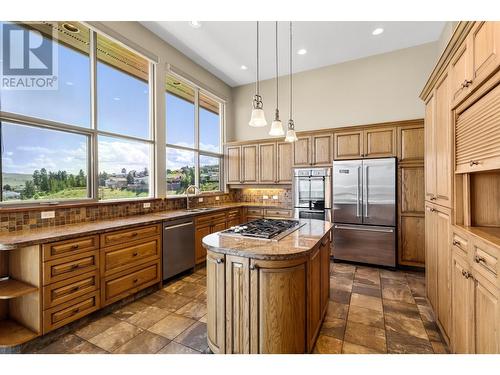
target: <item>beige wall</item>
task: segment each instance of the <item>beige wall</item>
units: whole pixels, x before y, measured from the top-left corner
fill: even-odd
[[[294,75],[293,85],[294,89],[294,112],[293,117],[297,130],[311,130],[420,118],[424,117],[424,106],[418,96],[437,60],[438,54],[438,42],[419,46],[299,73]],[[244,140],[266,138],[269,128],[252,128],[248,126],[251,110],[251,103],[254,92],[254,84],[232,88],[233,113],[228,122],[233,129],[228,132],[228,140]],[[275,80],[266,80],[261,83],[261,93],[268,123],[273,119],[275,104]],[[281,119],[285,125],[288,118],[288,77],[280,77],[280,105]]]

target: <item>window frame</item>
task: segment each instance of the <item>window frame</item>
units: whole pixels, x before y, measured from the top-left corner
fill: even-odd
[[[195,184],[199,189],[200,185],[200,156],[207,156],[219,159],[219,189],[211,191],[202,191],[199,195],[208,195],[221,194],[225,193],[224,166],[224,156],[223,149],[225,129],[225,110],[226,102],[206,89],[201,87],[195,83],[170,69],[167,69],[165,77],[165,83],[169,75],[194,90],[194,146],[193,148],[176,145],[168,142],[167,106],[165,104],[165,121],[164,125],[165,131],[165,149],[170,148],[174,149],[194,152],[195,160]],[[213,100],[219,104],[219,153],[212,152],[200,149],[200,117],[199,113],[200,109],[200,93]],[[167,182],[165,177],[165,194],[167,198],[172,198],[187,197],[184,193],[173,195],[168,195],[168,191],[166,187]],[[165,171],[168,167],[168,160],[166,160]],[[168,91],[166,88],[163,95],[167,95]],[[173,92],[169,94],[175,95]]]
[[[20,201],[22,200],[3,201],[3,193],[0,197],[0,207],[43,206],[41,205],[53,206],[82,203],[108,203],[126,201],[124,202],[147,200],[157,197],[156,185],[155,181],[157,177],[156,169],[157,151],[155,115],[155,82],[157,63],[112,37],[95,29],[86,23],[81,23],[89,29],[90,89],[90,128],[9,112],[0,111],[0,122],[9,122],[21,125],[26,125],[37,128],[48,129],[87,136],[88,153],[87,158],[87,186],[88,198],[50,199]],[[106,131],[98,130],[97,117],[97,34],[100,34],[145,59],[148,64],[148,114],[149,138],[147,139]],[[150,148],[150,159],[148,169],[150,173],[149,180],[149,192],[147,197],[107,199],[99,200],[99,186],[98,179],[99,169],[98,136],[107,136],[112,138],[144,143],[148,144]],[[0,186],[3,190],[2,163],[0,154]]]

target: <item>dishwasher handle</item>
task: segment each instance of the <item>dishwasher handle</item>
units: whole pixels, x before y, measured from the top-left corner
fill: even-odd
[[[178,225],[165,226],[164,228],[165,230],[169,230],[178,228],[188,226],[193,226],[193,222],[186,222],[188,223],[176,224]]]

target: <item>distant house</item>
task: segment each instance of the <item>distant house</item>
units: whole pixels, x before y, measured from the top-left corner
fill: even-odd
[[[127,178],[123,177],[111,177],[106,180],[105,181],[105,186],[108,188],[117,189],[126,188],[127,186]]]
[[[181,186],[182,179],[182,175],[180,174],[173,174],[167,176],[167,190],[170,191],[176,191],[180,190]]]
[[[19,199],[21,195],[19,192],[11,191],[4,191],[2,192],[3,200]]]

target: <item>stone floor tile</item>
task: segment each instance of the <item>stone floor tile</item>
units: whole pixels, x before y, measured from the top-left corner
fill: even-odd
[[[206,267],[203,267],[195,271],[196,274],[200,274],[206,276]]]
[[[341,304],[333,301],[329,301],[328,303],[327,312],[325,317],[325,321],[333,321],[333,319],[339,319],[346,320],[347,318],[347,314],[349,307],[349,305],[345,304]]]
[[[206,314],[198,320],[201,322],[206,323],[207,323],[207,314]]]
[[[176,342],[172,341],[157,353],[158,354],[201,354],[201,353],[195,350],[183,345]]]
[[[149,331],[167,338],[171,340],[173,339],[190,326],[196,322],[195,320],[182,316],[175,314],[171,314],[166,317],[155,324],[148,329]]]
[[[398,301],[384,299],[383,301],[384,313],[388,313],[399,314],[403,315],[409,318],[417,319],[421,319],[420,313],[416,305]]]
[[[336,338],[336,339],[343,340],[345,330],[346,322],[345,320],[341,319],[331,319],[331,320],[323,322],[320,331],[320,335],[324,335]]]
[[[137,326],[141,328],[146,329],[165,317],[171,313],[164,309],[159,308],[154,306],[148,306],[147,308],[129,317],[126,321]]]
[[[103,317],[97,319],[82,327],[75,330],[75,334],[83,339],[88,340],[100,333],[113,326],[120,323],[120,319],[116,316],[120,316],[122,315],[110,314]]]
[[[351,306],[357,306],[374,310],[382,312],[383,311],[382,300],[382,299],[376,297],[370,296],[354,293],[352,293],[351,298],[351,303],[350,301]]]
[[[207,285],[207,281],[206,276],[203,276],[194,283],[205,286]]]
[[[432,354],[433,350],[431,345],[429,341],[413,336],[407,335],[403,333],[388,330],[387,333],[387,341],[388,353],[399,354]]]
[[[193,273],[186,276],[182,277],[182,281],[194,283],[195,282],[198,280],[202,279],[204,276],[200,274]]]
[[[428,304],[424,305],[417,305],[420,315],[423,321],[434,322],[435,322],[434,314],[431,308]]]
[[[447,347],[444,343],[441,342],[431,341],[431,345],[435,354],[449,354],[449,351]]]
[[[361,345],[355,344],[345,341],[344,340],[342,350],[342,354],[381,354],[386,352],[379,352],[371,348],[366,347]]]
[[[378,275],[359,275],[357,272],[353,281],[359,284],[371,285],[373,286],[380,285],[380,279]]]
[[[425,297],[426,293],[425,286],[425,280],[423,279],[419,279],[411,277],[407,277],[408,286],[409,286],[411,292],[414,297]]]
[[[103,332],[95,336],[89,340],[91,343],[107,351],[111,352],[113,351],[136,336],[144,330],[131,324],[125,321],[121,321],[121,322],[109,328]]]
[[[154,305],[157,301],[161,299],[162,297],[163,290],[148,295],[143,297],[138,301],[136,302],[139,302],[143,304],[150,305],[148,306]]]
[[[187,283],[181,280],[178,280],[167,284],[162,290],[170,293],[175,293],[180,289],[186,285]]]
[[[340,354],[342,349],[342,340],[336,339],[336,338],[324,335],[319,335],[319,336],[313,349],[313,353],[318,354]]]
[[[386,352],[386,338],[384,329],[379,328],[357,323],[348,320],[345,333],[344,340],[350,342],[354,344],[365,346],[375,350],[379,352]]]
[[[139,334],[115,350],[114,353],[119,354],[154,354],[167,345],[171,341],[163,337],[155,334],[148,331],[144,331]]]
[[[417,337],[428,341],[428,336],[426,331],[421,320],[409,318],[404,315],[395,313],[389,313],[385,315],[385,326],[387,331],[393,331]]]
[[[376,297],[381,298],[381,289],[379,285],[369,285],[356,282],[354,282],[352,288],[352,293],[356,293],[359,294],[372,296]]]
[[[385,269],[380,269],[380,277],[382,278],[395,279],[399,279],[404,280],[405,278],[405,273],[401,271],[393,271]]]
[[[184,283],[181,287],[176,290],[175,293],[189,298],[195,298],[201,295],[205,292],[206,292],[206,286],[198,285],[200,284],[190,283]]]
[[[198,351],[203,352],[208,348],[207,337],[207,327],[206,323],[196,322],[175,338],[174,341]]]
[[[163,296],[154,303],[153,302],[152,306],[167,310],[171,312],[174,312],[191,301],[192,301],[192,298],[185,297],[177,294],[167,292],[163,292]]]
[[[411,304],[415,304],[415,301],[408,286],[400,286],[390,285],[382,288],[382,297],[385,299],[394,300]]]
[[[207,313],[207,306],[206,304],[196,300],[193,300],[176,311],[175,313],[179,315],[183,315],[183,316],[197,320],[198,320]]]
[[[329,296],[330,300],[340,303],[347,304],[349,304],[350,300],[351,294],[350,292],[334,288],[330,288],[330,291]]]
[[[346,291],[347,292],[351,292],[353,283],[353,280],[342,277],[335,276],[331,276],[330,279],[330,288],[334,288],[340,290]]]
[[[436,323],[435,322],[423,321],[423,324],[429,339],[429,340],[433,341],[442,342],[443,340],[442,336]]]
[[[73,354],[107,354],[109,353],[105,350],[96,346],[85,340],[83,340],[83,342],[72,348],[68,351],[68,353]]]
[[[384,316],[382,312],[353,305],[354,306],[350,306],[348,314],[348,320],[353,322],[367,325],[379,328],[384,329]]]
[[[66,334],[61,337],[55,341],[43,348],[37,351],[37,353],[42,354],[60,354],[69,353],[71,349],[85,341],[81,338],[71,333],[70,334]]]

